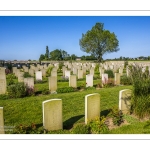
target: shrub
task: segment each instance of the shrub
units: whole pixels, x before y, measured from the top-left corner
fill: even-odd
[[[6,77],[7,81],[7,85],[11,85],[14,84],[14,79],[16,79],[15,75],[13,74],[8,74]]]
[[[9,99],[9,96],[6,94],[0,94],[0,100],[4,100]]]
[[[100,72],[99,71],[100,64],[96,64],[94,71],[96,72]]]
[[[106,83],[102,83],[104,88],[107,88],[115,86],[114,85],[114,79],[110,78],[109,78]]]
[[[66,87],[62,88],[58,88],[57,90],[57,93],[65,93],[74,92],[76,90],[72,87]]]
[[[11,73],[10,69],[5,69],[6,76],[7,75]]]
[[[122,122],[123,123],[124,122],[123,118],[123,114],[121,110],[120,110],[116,107],[112,108],[114,109],[110,109],[110,116],[111,116],[113,120],[113,124],[116,125],[120,126]]]
[[[90,130],[88,126],[84,124],[78,124],[76,125],[75,125],[71,131],[72,134],[89,134],[90,132]]]
[[[32,77],[28,72],[24,72],[23,78],[24,77],[25,78]]]
[[[135,64],[129,67],[129,68],[131,79],[133,86],[133,93],[131,101],[132,103],[132,112],[136,114],[139,118],[142,118],[146,116],[150,116],[150,78],[149,73],[148,71],[142,72],[142,67],[139,66]]]
[[[112,70],[104,70],[104,73],[108,74],[108,78],[114,78],[114,74]]]
[[[106,118],[105,119],[102,115],[102,117],[98,118],[100,117],[96,117],[93,121],[92,119],[89,123],[88,121],[88,124],[87,124],[90,130],[91,135],[92,134],[95,134],[108,133],[109,129],[107,125],[105,124]]]
[[[120,77],[120,83],[123,85],[131,85],[132,83],[131,78],[126,75],[124,75]]]
[[[150,95],[142,95],[138,96],[133,96],[132,99],[132,108],[131,106],[132,110],[130,110],[134,113],[141,119],[145,117],[150,117]]]
[[[43,127],[39,128],[38,129],[34,123],[30,124],[32,125],[24,125],[20,124],[20,125],[14,127],[16,128],[12,129],[14,130],[9,133],[13,134],[43,134],[44,132],[44,128]]]
[[[34,87],[30,87],[26,86],[26,95],[29,96],[34,96],[35,95],[35,91]]]
[[[21,83],[16,83],[8,86],[7,89],[8,94],[10,98],[17,98],[24,97],[26,94],[26,85],[25,87],[24,83],[20,82]]]
[[[50,94],[50,93],[49,89],[45,88],[42,89],[42,94],[45,95]]]
[[[86,88],[84,83],[79,83],[78,87],[77,88],[78,90],[85,89]]]

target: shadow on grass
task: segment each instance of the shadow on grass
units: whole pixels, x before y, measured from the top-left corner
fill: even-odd
[[[72,117],[64,122],[63,123],[63,128],[68,130],[72,128],[75,122],[76,122],[83,117],[85,116],[83,115],[78,115],[80,116],[76,116]]]
[[[105,109],[107,110],[104,110],[100,112],[100,116],[104,116],[105,117],[110,113],[110,109]]]
[[[38,123],[40,124],[36,124],[37,129],[38,128],[41,127],[43,127],[43,123]]]

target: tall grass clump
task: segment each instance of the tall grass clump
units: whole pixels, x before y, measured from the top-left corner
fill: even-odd
[[[106,70],[105,69],[104,73],[108,74],[108,78],[114,78],[114,74],[112,70],[110,69]]]
[[[133,87],[132,103],[132,112],[136,115],[141,119],[145,117],[149,117],[150,115],[150,79],[149,72],[147,70],[144,72],[142,72],[142,67],[141,67],[136,64],[135,64],[131,66],[130,65],[129,72],[130,70],[130,75]]]

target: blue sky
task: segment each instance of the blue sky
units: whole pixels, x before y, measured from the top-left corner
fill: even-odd
[[[104,59],[111,58],[117,58],[121,56],[134,58],[140,56],[150,56],[150,17],[148,16],[0,16],[0,59],[9,60],[27,60],[29,59],[34,60],[38,60],[41,54],[45,54],[46,46],[48,46],[50,51],[57,49],[61,49],[66,51],[70,54],[74,54],[78,56],[87,55],[88,54],[80,50],[79,40],[82,36],[82,33],[86,33],[89,30],[94,26],[96,22],[104,23],[104,29],[108,30],[115,33],[119,42],[119,46],[120,50],[117,52],[107,54],[103,56]]]

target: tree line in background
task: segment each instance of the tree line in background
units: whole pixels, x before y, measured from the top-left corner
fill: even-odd
[[[65,50],[57,49],[54,50],[50,52],[48,46],[46,46],[46,50],[45,54],[41,54],[39,60],[39,61],[43,61],[46,60],[44,61],[51,60],[62,61],[62,60],[64,61],[77,60],[75,59],[80,58],[82,60],[96,60],[96,57],[95,56],[91,54],[90,56],[84,56],[84,55],[80,57],[79,57],[74,54],[71,55],[66,52]]]
[[[147,57],[141,56],[133,58],[128,57],[124,57],[120,56],[119,58],[107,59],[105,60],[108,61],[114,61],[112,60],[117,61],[115,60],[124,61],[134,61],[132,60],[136,61],[141,60],[139,61],[144,60],[145,61],[146,60],[150,60],[150,56]]]

